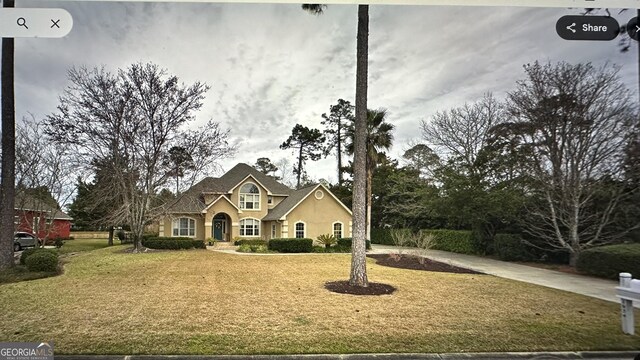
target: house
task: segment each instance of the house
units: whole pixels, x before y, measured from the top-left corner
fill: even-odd
[[[27,232],[35,235],[41,239],[69,238],[72,218],[61,210],[51,204],[24,193],[18,193],[15,198],[14,219],[14,231],[18,231]]]
[[[352,212],[322,184],[311,185],[298,190],[293,190],[246,164],[240,163],[219,178],[207,177],[182,194],[168,206],[166,214],[159,222],[159,236],[188,237],[205,240],[231,241],[235,239],[309,238],[313,239],[323,234],[332,234],[338,237],[351,237],[352,221]]]

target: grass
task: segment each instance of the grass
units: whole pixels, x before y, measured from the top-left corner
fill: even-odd
[[[39,279],[58,275],[58,272],[31,272],[23,265],[17,265],[13,268],[8,270],[0,271],[0,284],[9,283]],[[63,247],[55,250],[61,255],[64,262],[64,255],[69,255],[73,253],[77,253],[94,250],[106,247],[108,246],[107,239],[81,239],[77,240],[65,240]]]
[[[0,338],[4,341],[35,341],[39,339],[54,339],[57,354],[230,354],[333,353],[609,350],[630,350],[640,348],[640,337],[621,334],[619,305],[566,292],[490,276],[425,272],[381,267],[368,259],[369,280],[394,285],[399,290],[391,296],[359,297],[328,292],[322,287],[326,281],[343,280],[348,277],[350,262],[349,254],[278,256],[240,256],[203,250],[169,251],[138,254],[120,253],[124,245],[83,253],[69,258],[62,276],[0,286]]]
[[[70,253],[75,252],[81,252],[90,251],[107,247],[108,245],[108,239],[76,239],[72,240],[64,240],[64,245],[58,250],[61,255]]]

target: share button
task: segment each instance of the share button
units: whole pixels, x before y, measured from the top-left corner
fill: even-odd
[[[592,16],[568,15],[560,18],[556,24],[556,31],[560,37],[566,40],[586,40],[607,41],[615,39],[620,34],[620,27],[618,23],[614,18],[606,16]]]

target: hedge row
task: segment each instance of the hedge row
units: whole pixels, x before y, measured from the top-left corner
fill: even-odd
[[[341,238],[337,240],[337,246],[339,247],[351,249],[352,245],[352,238]],[[371,249],[371,241],[367,240],[366,243],[366,249]]]
[[[256,246],[261,246],[259,245],[267,246],[267,241],[263,240],[258,240],[240,239],[242,240],[238,240],[234,241],[234,245],[237,246],[245,245]]]
[[[626,272],[630,273],[636,278],[640,278],[640,243],[633,244],[625,244],[605,246],[589,249],[582,252],[578,257],[576,267],[578,271],[588,274],[613,279],[617,279],[620,272]]]
[[[390,245],[394,245],[393,238],[392,240],[391,233],[392,229],[386,228],[372,228],[370,235],[371,239],[371,243],[375,244]]]
[[[424,230],[429,234],[433,235],[435,242],[434,249],[465,254],[483,254],[484,249],[479,248],[474,238],[472,231],[458,230]]]
[[[534,261],[538,258],[531,247],[524,243],[521,235],[517,234],[503,234],[496,234],[493,241],[493,250],[500,260],[509,261]]]
[[[283,253],[309,253],[313,251],[313,240],[306,238],[273,238],[268,243],[268,249],[273,251],[277,251]]]
[[[157,249],[169,249],[173,250],[184,249],[190,249],[194,248],[199,249],[205,249],[206,247],[204,241],[186,237],[150,237],[148,238],[143,238],[142,245],[148,248]]]

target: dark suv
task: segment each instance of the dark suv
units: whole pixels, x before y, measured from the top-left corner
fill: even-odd
[[[25,232],[16,232],[14,235],[14,251],[20,251],[26,247],[34,247],[40,243],[40,241],[37,237],[32,234]]]

